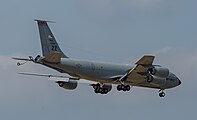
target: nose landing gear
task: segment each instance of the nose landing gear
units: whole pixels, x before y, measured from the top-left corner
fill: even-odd
[[[163,89],[162,88],[159,92],[159,96],[161,97],[165,97],[165,94]]]

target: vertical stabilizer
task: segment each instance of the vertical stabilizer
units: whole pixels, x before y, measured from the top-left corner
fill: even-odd
[[[59,46],[56,40],[49,27],[47,23],[48,22],[50,21],[36,20],[34,21],[37,21],[38,26],[39,30],[40,37],[42,49],[43,56],[47,56],[49,54],[54,53],[58,53],[56,52],[60,53],[62,58],[68,58],[62,51]]]

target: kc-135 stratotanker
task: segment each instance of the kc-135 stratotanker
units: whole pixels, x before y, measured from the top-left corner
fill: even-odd
[[[29,58],[20,58],[16,57],[12,59],[24,61],[23,63],[19,62],[17,64],[18,66],[22,65],[27,62],[30,61],[36,64],[40,64],[56,70],[62,73],[66,73],[63,76],[46,74],[32,73],[26,73],[22,72],[19,74],[27,75],[40,76],[54,78],[62,78],[55,81],[61,87],[65,89],[71,90],[76,89],[80,81],[84,80],[91,81],[90,86],[94,87],[93,88],[95,93],[106,94],[112,89],[112,84],[116,85],[118,91],[129,91],[133,86],[142,87],[153,88],[159,90],[159,96],[162,97],[166,96],[163,90],[173,88],[180,85],[182,83],[177,76],[171,72],[170,72],[168,68],[158,65],[154,65],[153,63],[155,56],[149,55],[145,55],[135,63],[135,66],[104,63],[88,61],[77,59],[70,58],[62,52],[57,42],[48,25],[49,21],[39,20],[35,20],[38,25],[41,43],[43,56],[39,55],[34,58],[30,55]]]

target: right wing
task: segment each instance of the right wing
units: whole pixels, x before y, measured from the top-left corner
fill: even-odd
[[[48,77],[49,79],[49,80],[57,82],[55,83],[62,82],[76,81],[81,84],[87,84],[90,85],[98,83],[96,82],[90,81],[83,79],[78,78],[80,77],[73,77],[69,75],[62,75],[64,76],[58,75],[45,74],[31,73],[26,73],[20,72],[22,73],[17,73],[23,75],[35,76],[44,77]]]
[[[34,73],[26,73],[20,72],[22,73],[17,73],[20,74],[24,75],[37,76],[43,77],[54,78],[67,78],[77,80],[81,79],[78,77],[74,77],[67,75],[62,76],[58,75],[42,74]]]

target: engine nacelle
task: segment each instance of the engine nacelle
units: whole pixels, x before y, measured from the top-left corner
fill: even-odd
[[[57,82],[59,86],[65,89],[72,90],[76,89],[78,84],[76,80],[70,80],[67,82],[59,81]]]
[[[158,77],[165,78],[169,75],[169,69],[164,67],[158,66],[154,66],[154,67],[149,69],[150,74],[151,74]]]

